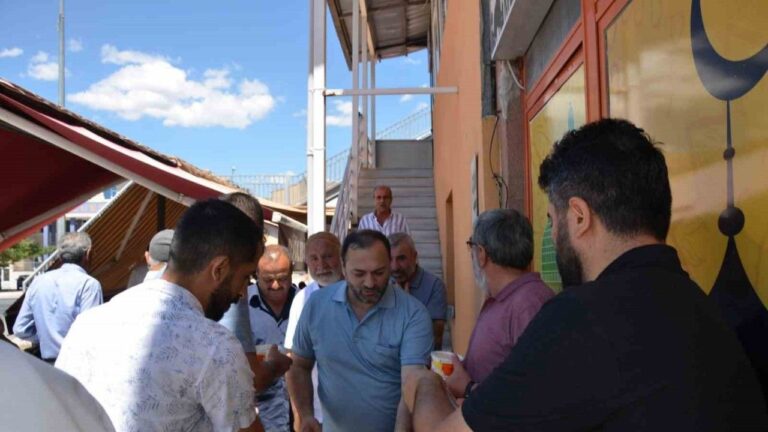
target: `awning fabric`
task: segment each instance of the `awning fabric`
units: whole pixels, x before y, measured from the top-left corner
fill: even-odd
[[[7,81],[0,79],[0,155],[3,163],[0,167],[0,236],[0,252],[38,230],[108,186],[127,179],[171,200],[188,206],[194,201],[218,196],[236,190],[234,186],[186,163],[142,146],[53,104]],[[265,217],[271,217],[271,211],[266,207]]]

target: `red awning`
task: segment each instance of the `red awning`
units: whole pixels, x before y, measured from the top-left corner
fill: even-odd
[[[117,134],[54,105],[6,81],[0,80],[0,183],[0,251],[23,239],[112,184],[128,179],[172,200],[188,205],[197,200],[213,197],[236,190],[234,187],[215,181],[212,175],[202,175],[203,171],[132,142]],[[271,211],[266,209],[266,217],[271,217]]]

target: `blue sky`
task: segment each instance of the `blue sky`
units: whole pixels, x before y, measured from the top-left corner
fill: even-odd
[[[174,1],[142,0],[120,1],[66,0],[66,34],[67,108],[152,148],[182,158],[198,166],[222,174],[229,174],[234,165],[237,174],[300,172],[305,171],[308,19],[307,0],[289,0],[278,2],[231,0],[219,2],[198,0]],[[58,42],[57,27],[59,0],[0,0],[0,11],[4,24],[0,29],[0,76],[53,101],[57,101]],[[377,67],[377,86],[383,87],[423,86],[429,82],[426,50],[409,56],[383,61]],[[328,156],[349,147],[351,137],[350,118],[349,98],[328,99]],[[382,129],[430,102],[427,96],[377,98],[377,129]],[[351,79],[329,16],[327,42],[328,88],[351,88]]]

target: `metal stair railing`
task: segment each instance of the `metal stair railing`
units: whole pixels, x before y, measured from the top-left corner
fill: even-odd
[[[358,198],[359,176],[362,169],[371,167],[374,141],[368,138],[364,131],[364,127],[360,127],[358,139],[352,145],[342,181],[336,207],[331,225],[331,232],[337,236],[342,243],[354,223],[359,219],[358,210]],[[358,121],[362,123],[366,120],[359,114]]]

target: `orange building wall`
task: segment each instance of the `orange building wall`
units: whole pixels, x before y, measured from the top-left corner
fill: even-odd
[[[498,207],[498,198],[489,167],[489,142],[496,117],[482,118],[481,101],[481,6],[479,1],[449,1],[442,41],[439,69],[436,78],[436,86],[458,86],[458,94],[440,94],[435,97],[433,116],[434,160],[436,203],[444,268],[449,299],[456,307],[456,318],[453,325],[453,347],[456,352],[464,353],[482,301],[482,295],[475,285],[469,249],[465,243],[472,233],[472,215],[471,162],[478,154],[478,189],[479,211]],[[499,170],[497,130],[493,152],[495,170]]]

